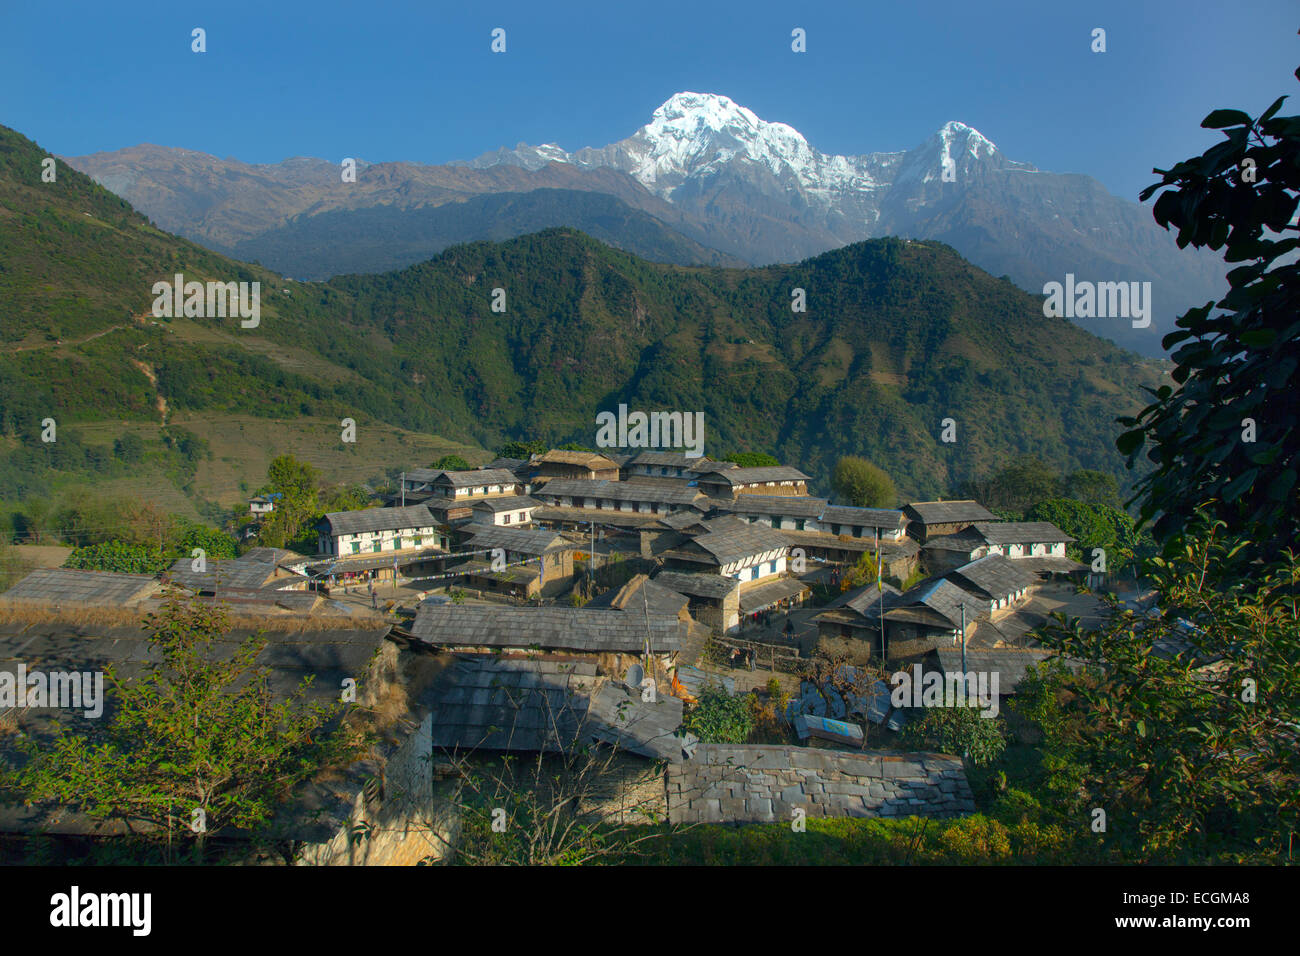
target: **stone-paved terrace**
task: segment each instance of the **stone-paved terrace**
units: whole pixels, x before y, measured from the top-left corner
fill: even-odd
[[[916,815],[947,817],[973,813],[976,806],[960,758],[949,755],[884,751],[842,751],[773,745],[699,744],[692,758],[669,767],[667,784],[670,821],[686,823],[789,822],[796,807],[804,809],[808,817],[897,817]]]

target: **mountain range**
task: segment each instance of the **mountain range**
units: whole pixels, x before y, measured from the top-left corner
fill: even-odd
[[[571,226],[639,256],[678,265],[733,266],[796,262],[863,239],[887,236],[939,240],[993,275],[1004,275],[1032,294],[1072,273],[1079,282],[1151,281],[1155,315],[1150,329],[1134,329],[1128,317],[1080,319],[1087,329],[1146,355],[1161,355],[1159,341],[1183,310],[1221,296],[1226,268],[1213,254],[1178,249],[1171,236],[1155,224],[1148,209],[1114,196],[1088,175],[1048,173],[1005,156],[994,143],[966,124],[949,122],[913,150],[845,156],[822,154],[790,125],[766,121],[723,95],[681,92],[662,103],[645,126],[617,143],[569,152],[555,144],[502,148],[467,161],[432,166],[407,162],[357,163],[356,182],[344,182],[338,163],[300,157],[269,165],[255,165],[181,149],[147,145],[67,159],[165,228],[221,252],[307,279],[398,268],[421,261],[460,241],[507,238],[557,226]]]
[[[794,264],[744,268],[681,266],[646,261],[566,227],[499,242],[470,242],[400,271],[299,283],[166,233],[87,177],[60,163],[55,183],[42,181],[44,149],[0,126],[0,448],[8,494],[38,493],[56,479],[109,458],[114,437],[131,427],[165,444],[188,441],[177,427],[225,438],[263,422],[259,455],[296,427],[307,429],[293,451],[308,460],[328,449],[383,467],[373,438],[382,425],[491,450],[508,438],[593,444],[597,412],[618,407],[705,412],[705,452],[767,451],[806,470],[822,493],[838,455],[865,454],[889,471],[906,497],[946,494],[963,479],[991,474],[1017,454],[1034,454],[1064,471],[1085,467],[1126,474],[1114,441],[1116,417],[1140,407],[1142,387],[1160,384],[1164,364],[1128,353],[1062,318],[1044,318],[1039,298],[972,265],[942,242],[881,239],[858,242]],[[244,329],[237,318],[154,318],[155,283],[185,280],[261,283],[260,325]],[[346,417],[359,423],[356,445],[340,447],[338,423]],[[38,440],[46,418],[59,423],[57,444]],[[249,449],[232,445],[224,453],[235,468]],[[956,423],[956,442],[941,441],[946,418]],[[75,442],[78,428],[108,443]]]

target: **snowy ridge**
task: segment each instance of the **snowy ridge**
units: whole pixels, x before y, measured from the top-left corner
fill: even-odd
[[[491,152],[464,164],[479,168],[505,163],[535,170],[552,161],[591,167],[612,167],[628,173],[650,191],[668,200],[685,183],[710,179],[731,168],[742,174],[764,174],[788,188],[793,187],[813,203],[829,207],[848,198],[868,201],[872,194],[910,178],[925,182],[939,178],[943,162],[951,159],[959,173],[971,165],[991,161],[1006,162],[992,142],[967,124],[949,122],[917,149],[904,153],[874,153],[857,156],[823,154],[812,147],[798,131],[787,124],[765,121],[748,109],[720,94],[681,92],[673,95],[653,112],[650,122],[625,140],[600,148],[585,148],[570,154],[553,143],[535,147],[520,143],[514,149]]]

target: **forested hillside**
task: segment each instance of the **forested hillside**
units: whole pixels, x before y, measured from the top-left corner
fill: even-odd
[[[1043,317],[1040,300],[975,268],[943,244],[884,239],[863,242],[793,265],[754,269],[687,268],[646,262],[570,229],[553,229],[505,242],[462,245],[400,272],[298,284],[158,231],[120,200],[60,163],[56,183],[41,182],[42,149],[11,130],[0,129],[0,419],[10,482],[29,483],[43,466],[69,469],[94,450],[40,443],[40,421],[51,416],[64,425],[144,422],[242,415],[285,423],[356,418],[492,448],[508,437],[593,443],[595,413],[618,405],[705,412],[707,448],[765,450],[807,470],[823,493],[837,455],[864,454],[891,472],[904,496],[943,494],[964,479],[991,472],[1015,453],[1033,453],[1063,471],[1088,466],[1122,474],[1114,418],[1139,406],[1141,385],[1157,382],[1160,368],[1065,321]],[[244,330],[237,319],[152,319],[153,284],[181,272],[187,280],[261,281],[261,324]],[[944,418],[955,422],[955,443],[940,441]],[[504,289],[505,312],[492,312],[493,289]],[[338,431],[322,428],[321,443],[338,444]],[[806,311],[791,309],[801,288]],[[366,454],[364,427],[355,452]]]

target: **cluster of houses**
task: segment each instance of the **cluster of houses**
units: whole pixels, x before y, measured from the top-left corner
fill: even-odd
[[[734,636],[762,614],[803,606],[817,583],[831,583],[870,554],[881,577],[839,594],[810,618],[820,637],[850,640],[891,664],[927,660],[952,668],[957,641],[969,638],[971,658],[1018,673],[1043,655],[998,641],[999,626],[1045,578],[1088,571],[1065,554],[1071,537],[1046,522],[1004,522],[974,501],[915,502],[896,509],[851,507],[808,494],[809,476],[789,466],[751,467],[655,450],[631,456],[555,450],[525,460],[501,458],[475,470],[410,470],[382,506],[324,515],[314,557],[261,547],[228,561],[180,561],[158,577],[56,569],[37,572],[0,596],[0,610],[96,607],[148,611],[176,588],[246,613],[317,621],[327,637],[274,641],[268,659],[296,680],[328,646],[343,646],[355,679],[368,682],[371,698],[423,668],[437,677],[404,688],[407,706],[381,772],[427,811],[442,754],[558,753],[595,744],[614,746],[634,760],[668,762],[655,811],[672,821],[778,821],[797,809],[820,816],[954,815],[974,809],[959,759],[937,755],[732,745],[717,752],[682,730],[684,706],[696,701],[704,677],[694,665],[707,638]],[[331,798],[336,812],[310,835],[316,862],[356,859],[347,835],[360,820],[405,814],[392,831],[409,833],[411,807],[380,809],[362,792],[360,772],[345,775]],[[385,588],[407,606],[393,619],[336,598],[357,586]],[[26,628],[13,628],[13,653],[79,656],[67,634],[50,624],[47,642],[18,644]],[[600,594],[593,568],[617,559],[631,571]],[[397,838],[372,861],[397,862],[415,852]],[[36,825],[1,815],[0,829]],[[818,773],[845,786],[836,792],[818,785]],[[113,652],[105,642],[89,642],[86,653]],[[452,587],[474,599],[446,600]],[[803,725],[834,723],[813,714]]]
[[[845,594],[816,619],[822,635],[865,639],[877,653],[894,658],[919,654],[1018,605],[1035,582],[1057,575],[1082,575],[1088,569],[1065,554],[1072,537],[1047,522],[1004,522],[974,501],[915,502],[897,509],[851,507],[808,494],[809,476],[790,466],[749,467],[655,450],[630,456],[558,450],[524,459],[498,459],[482,468],[460,471],[417,470],[407,473],[386,507],[326,515],[319,526],[319,556],[297,567],[322,589],[361,579],[455,583],[479,594],[539,601],[565,596],[589,569],[598,548],[640,559],[649,579],[685,598],[692,620],[724,634],[736,632],[757,615],[802,605],[811,593],[809,583],[828,569],[856,565],[864,554],[879,562],[882,578],[900,585],[928,575],[904,590],[881,581]]]

